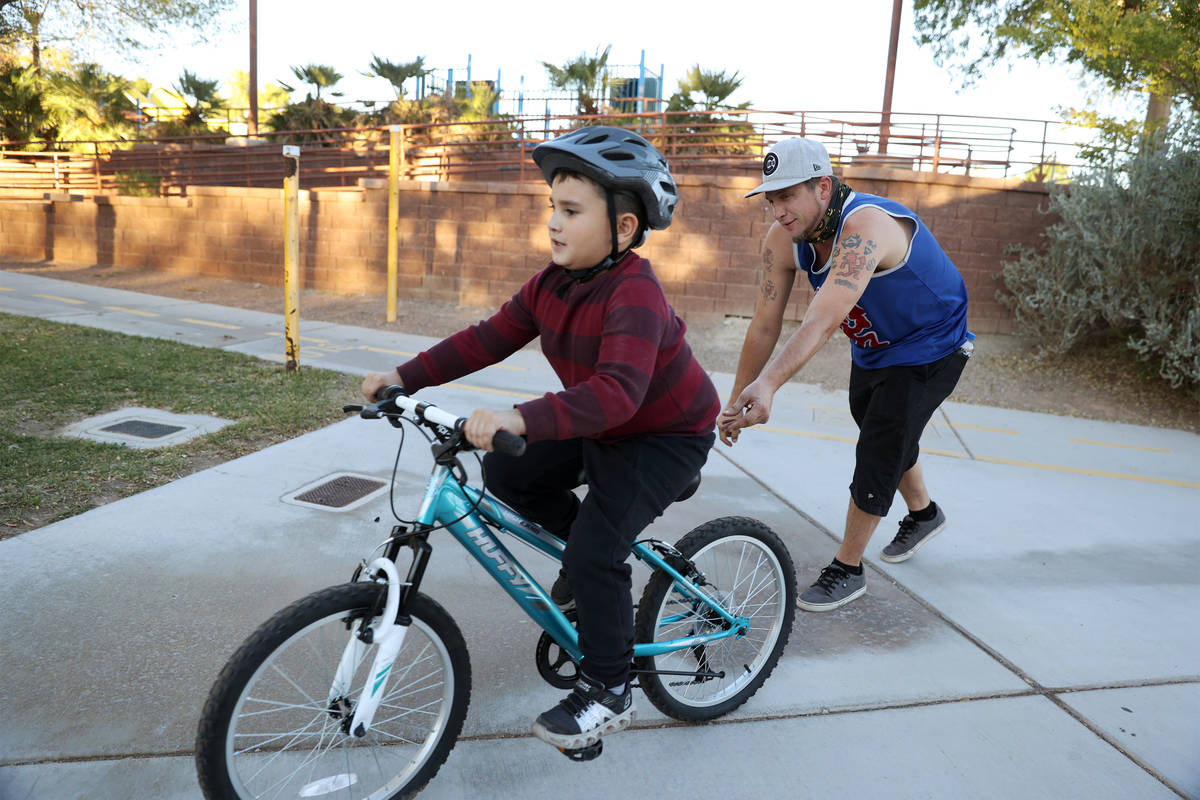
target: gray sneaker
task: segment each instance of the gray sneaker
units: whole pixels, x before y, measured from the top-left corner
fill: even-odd
[[[830,611],[848,603],[865,593],[865,574],[853,575],[833,563],[822,570],[816,582],[801,594],[797,600],[797,607],[803,610],[814,612]]]
[[[881,558],[884,562],[895,563],[904,561],[914,555],[918,549],[944,529],[946,525],[946,517],[939,505],[933,520],[923,522],[915,520],[911,515],[906,515],[900,523],[898,532],[892,542],[882,549]]]

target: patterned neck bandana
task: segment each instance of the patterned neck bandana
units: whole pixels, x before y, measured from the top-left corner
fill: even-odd
[[[803,241],[814,244],[829,240],[836,234],[844,204],[851,191],[850,187],[836,178],[830,177],[834,184],[828,208],[820,222],[811,234],[805,237]]]

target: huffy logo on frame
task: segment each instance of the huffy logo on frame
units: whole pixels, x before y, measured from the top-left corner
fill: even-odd
[[[762,170],[764,176],[769,176],[775,172],[778,166],[778,156],[774,153],[768,153],[764,160]]]

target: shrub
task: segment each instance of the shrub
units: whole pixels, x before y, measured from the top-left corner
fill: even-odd
[[[1159,375],[1175,387],[1187,384],[1200,389],[1200,128],[1193,119],[1169,135],[1161,149],[1148,148],[1113,165],[1093,168],[1068,185],[1052,187],[1048,212],[1060,218],[1043,233],[1044,247],[1038,250],[1017,249],[1017,259],[1004,265],[999,299],[1013,309],[1017,332],[1037,338],[1042,353],[1065,353],[1079,343],[1116,331],[1141,358],[1156,364]]]
[[[116,190],[119,195],[146,197],[158,197],[161,193],[162,177],[153,171],[141,169],[133,169],[128,171],[115,173],[114,178]]]

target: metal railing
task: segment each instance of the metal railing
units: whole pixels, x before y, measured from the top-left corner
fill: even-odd
[[[541,181],[541,176],[529,156],[534,146],[565,131],[589,124],[611,124],[638,130],[660,148],[677,172],[737,171],[756,175],[763,152],[773,143],[788,136],[808,136],[824,143],[836,165],[847,166],[880,166],[926,172],[1056,181],[1080,164],[1078,149],[1092,139],[1092,131],[1049,120],[985,118],[943,114],[892,114],[886,129],[878,112],[739,111],[665,112],[588,117],[540,115],[467,122],[407,124],[401,127],[399,163],[402,178],[416,180]],[[360,178],[387,177],[389,156],[388,127],[266,133],[256,138],[215,136],[124,142],[72,143],[88,152],[30,152],[30,143],[0,142],[0,196],[38,196],[47,192],[99,193],[138,190],[161,195],[181,194],[188,185],[279,187],[283,177],[282,145],[301,146],[300,178],[303,188],[355,185]]]

